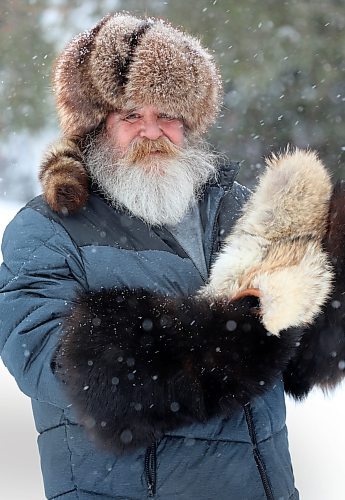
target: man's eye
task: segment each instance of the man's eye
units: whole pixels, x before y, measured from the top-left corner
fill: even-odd
[[[140,115],[136,113],[132,113],[130,114],[125,116],[124,119],[124,120],[129,122],[133,122],[139,119],[140,119]]]
[[[161,119],[165,119],[163,120],[169,121],[178,120],[178,118],[167,114],[160,114],[159,117]]]

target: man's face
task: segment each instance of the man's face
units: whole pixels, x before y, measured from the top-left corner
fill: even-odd
[[[120,154],[125,154],[131,143],[135,140],[146,139],[150,141],[155,141],[163,137],[167,139],[176,146],[181,147],[184,141],[184,127],[181,119],[161,113],[155,106],[150,105],[146,105],[139,108],[124,110],[120,112],[113,112],[108,115],[106,122],[106,129],[109,137]],[[160,154],[152,150],[149,155],[155,155]]]
[[[85,162],[92,179],[110,202],[114,205],[123,207],[133,214],[151,225],[177,224],[181,220],[191,205],[196,201],[203,186],[216,171],[214,157],[201,141],[192,143],[191,138],[186,137],[184,127],[181,119],[164,115],[156,107],[147,105],[136,109],[110,113],[106,121],[105,129],[92,140],[86,151]]]

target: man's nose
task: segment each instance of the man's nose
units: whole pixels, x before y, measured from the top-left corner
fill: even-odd
[[[163,135],[163,133],[159,125],[158,120],[154,119],[150,120],[147,120],[143,122],[142,127],[140,131],[140,137],[144,137],[150,140],[156,140]]]

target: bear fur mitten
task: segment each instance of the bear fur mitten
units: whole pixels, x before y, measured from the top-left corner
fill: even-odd
[[[300,340],[300,330],[282,331],[280,337],[268,334],[257,314],[257,299],[249,296],[233,303],[219,300],[211,303],[206,299],[194,298],[172,299],[142,290],[114,290],[84,293],[76,301],[73,313],[65,325],[65,331],[56,359],[57,374],[64,381],[68,397],[73,404],[79,422],[85,426],[89,434],[99,445],[119,453],[142,446],[147,446],[167,432],[192,423],[205,422],[216,415],[230,416],[254,397],[263,393],[279,378],[294,354]]]

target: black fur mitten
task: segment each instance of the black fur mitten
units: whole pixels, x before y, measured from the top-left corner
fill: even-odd
[[[297,398],[301,398],[307,395],[314,385],[327,389],[334,387],[345,376],[345,181],[336,183],[332,196],[330,205],[328,231],[323,243],[334,267],[334,278],[333,291],[323,311],[318,317],[314,324],[305,331],[301,340],[301,344],[295,356],[289,364],[284,374],[285,387],[288,392]]]
[[[92,292],[79,297],[72,315],[67,322],[56,362],[58,373],[65,383],[68,395],[76,410],[80,422],[86,426],[92,438],[107,448],[119,452],[141,446],[146,446],[165,432],[193,422],[203,422],[217,414],[228,415],[253,397],[263,393],[281,374],[293,354],[300,339],[297,330],[282,331],[280,337],[269,335],[257,315],[255,298],[246,298],[233,303],[219,301],[213,304],[204,299],[170,299],[140,290],[111,291]]]

